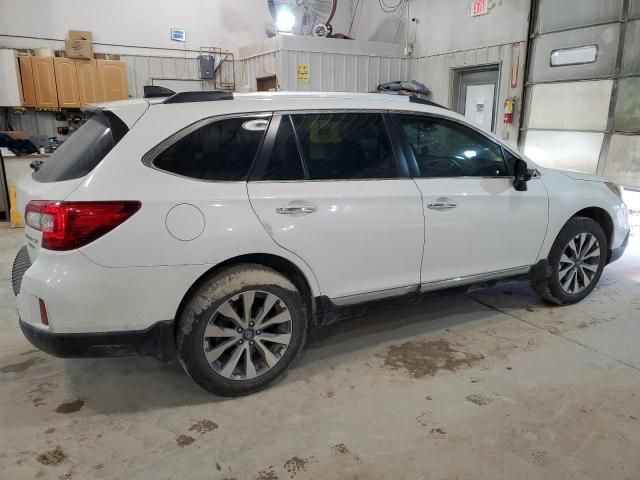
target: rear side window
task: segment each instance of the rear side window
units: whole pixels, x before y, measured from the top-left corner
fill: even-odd
[[[502,148],[498,145],[472,129],[456,122],[426,116],[414,115],[398,115],[399,120],[402,130],[412,149],[416,159],[420,177],[460,177],[505,176],[509,174],[502,153]]]
[[[296,114],[291,116],[302,150],[302,157],[307,169],[309,180],[360,179],[397,178],[397,171],[391,145],[381,115],[377,113],[321,113],[319,114]]]
[[[245,180],[268,125],[268,119],[263,116],[243,117],[215,120],[197,128],[172,144],[156,156],[152,163],[156,168],[182,176],[196,179],[212,181],[240,181]]]
[[[58,148],[52,156],[47,159],[33,175],[34,180],[41,182],[56,182],[82,178],[92,171],[111,150],[119,140],[126,132],[126,126],[116,117],[110,121],[105,114],[94,114],[67,140]],[[119,124],[111,126],[115,121]]]

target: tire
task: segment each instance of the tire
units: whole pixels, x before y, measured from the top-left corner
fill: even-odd
[[[569,305],[580,301],[590,294],[595,287],[599,280],[607,260],[608,242],[601,226],[593,219],[582,217],[573,217],[567,222],[558,235],[549,254],[546,267],[531,283],[535,292],[546,301],[560,305]]]
[[[308,314],[303,298],[292,282],[281,274],[267,267],[251,264],[243,264],[226,269],[203,282],[190,296],[178,320],[176,342],[179,360],[189,376],[208,392],[223,396],[237,396],[249,394],[265,388],[279,379],[287,369],[300,357],[306,341],[308,326]],[[245,310],[250,312],[249,317],[245,316]]]

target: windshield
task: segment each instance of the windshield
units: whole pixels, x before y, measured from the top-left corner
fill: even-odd
[[[52,156],[47,159],[33,175],[34,180],[41,182],[55,182],[75,179],[83,177],[93,170],[115,145],[114,135],[108,120],[104,115],[94,114],[67,140],[58,148]]]

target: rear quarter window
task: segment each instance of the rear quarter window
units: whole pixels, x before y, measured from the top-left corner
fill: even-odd
[[[257,152],[260,146],[269,122],[269,117],[261,116],[244,116],[240,117],[211,120],[187,133],[181,132],[176,135],[178,139],[155,156],[151,161],[153,167],[174,174],[194,179],[210,181],[242,181],[246,179]]]
[[[57,182],[81,178],[85,176],[92,171],[113,148],[127,131],[127,127],[115,114],[108,112],[94,114],[42,164],[38,170],[33,173],[33,179],[40,182]]]

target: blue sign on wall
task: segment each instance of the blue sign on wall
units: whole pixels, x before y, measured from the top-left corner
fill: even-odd
[[[186,42],[186,31],[185,29],[175,28],[171,28],[170,30],[171,36],[171,40],[174,41],[182,42]]]

